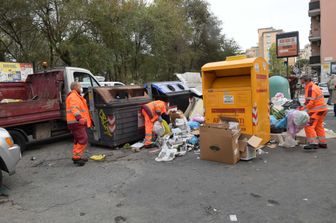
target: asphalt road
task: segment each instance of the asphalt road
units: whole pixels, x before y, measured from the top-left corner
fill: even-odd
[[[71,161],[71,140],[67,139],[57,142],[33,146],[24,155],[17,168],[17,174],[11,177],[5,176],[4,183],[10,190],[10,198],[0,200],[0,223],[44,222],[67,222],[106,222],[163,223],[230,222],[230,215],[236,215],[238,222],[259,223],[269,222],[273,223],[282,222],[299,223],[336,222],[336,197],[335,193],[336,175],[336,140],[329,141],[330,149],[311,152],[304,152],[301,148],[289,149],[278,148],[266,150],[269,153],[249,162],[241,162],[234,166],[198,160],[198,155],[192,152],[169,163],[158,163],[154,161],[155,155],[145,151],[135,154],[127,150],[114,151],[98,148],[91,148],[91,152],[108,154],[105,162],[90,161],[85,167],[75,167]],[[330,115],[327,121],[327,128],[335,129],[336,119]]]

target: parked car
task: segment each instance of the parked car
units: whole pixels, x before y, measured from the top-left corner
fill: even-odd
[[[319,83],[318,85],[322,91],[324,96],[325,97],[329,97],[330,96],[328,88],[327,83]]]
[[[2,185],[2,171],[4,171],[11,175],[15,173],[15,169],[17,164],[21,158],[21,154],[20,147],[14,143],[12,138],[7,130],[3,128],[0,128],[0,180],[0,188]]]
[[[125,84],[121,82],[99,82],[101,86],[111,86],[109,87],[118,86],[125,86]]]

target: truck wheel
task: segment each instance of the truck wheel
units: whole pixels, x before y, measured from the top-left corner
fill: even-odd
[[[27,141],[25,136],[20,132],[18,131],[13,130],[8,132],[10,133],[10,134],[13,139],[14,143],[20,146],[21,150],[21,152],[25,150],[27,145]]]

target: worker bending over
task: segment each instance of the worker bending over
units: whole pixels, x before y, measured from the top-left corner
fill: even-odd
[[[89,160],[84,155],[88,142],[87,128],[92,127],[93,123],[90,115],[86,100],[81,96],[82,90],[81,86],[79,82],[73,82],[70,87],[72,91],[68,95],[66,101],[66,115],[68,127],[72,134],[74,138],[73,154],[72,158],[73,162],[79,166],[83,166]]]
[[[327,145],[323,123],[328,111],[328,108],[325,102],[323,93],[319,87],[312,82],[311,78],[307,75],[303,75],[300,79],[303,86],[305,86],[305,105],[299,109],[306,110],[310,117],[310,120],[308,124],[305,128],[308,144],[303,148],[307,150],[322,148],[326,150]]]
[[[162,101],[158,100],[156,101],[150,102],[142,106],[142,113],[145,119],[145,133],[146,133],[145,137],[145,141],[144,143],[146,148],[149,148],[153,146],[153,127],[155,122],[158,121],[162,122],[162,118],[161,115],[167,113],[167,104]]]

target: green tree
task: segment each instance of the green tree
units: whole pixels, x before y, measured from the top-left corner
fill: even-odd
[[[66,65],[83,67],[89,69],[94,73],[103,75],[109,80],[116,80],[141,83],[150,80],[169,80],[175,78],[174,72],[197,71],[207,62],[224,60],[228,56],[238,54],[239,46],[234,40],[226,38],[221,27],[221,23],[211,12],[206,0],[155,0],[151,2],[144,0],[29,0],[3,0],[0,6],[0,60],[8,60],[15,59],[20,62],[33,62],[37,64],[45,60],[49,61],[50,66]]]
[[[281,59],[277,58],[276,51],[276,45],[274,44],[273,43],[270,49],[270,75],[280,75],[285,76],[286,74],[286,66],[283,59]]]
[[[299,68],[301,72],[308,73],[309,69],[309,60],[307,59],[298,59],[295,64],[295,67]]]

